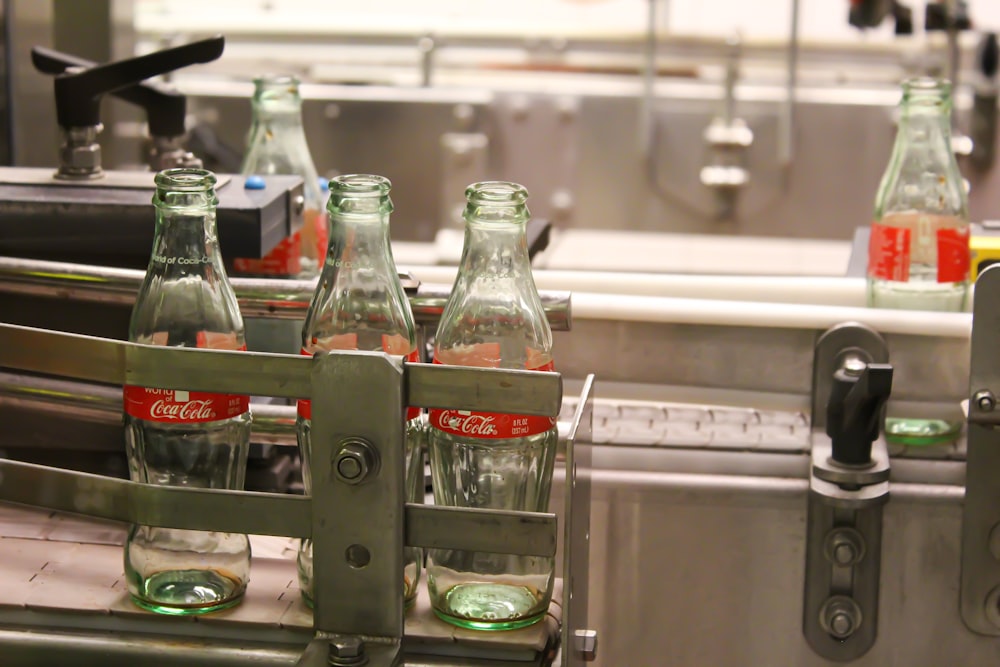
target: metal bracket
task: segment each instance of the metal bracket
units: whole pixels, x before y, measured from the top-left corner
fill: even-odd
[[[1000,270],[990,266],[977,279],[971,338],[971,352],[967,444],[966,487],[963,508],[960,603],[961,615],[966,626],[974,632],[985,635],[1000,636],[1000,477],[996,474],[1000,467],[1000,432],[997,428],[998,413],[995,396],[1000,389],[1000,357],[997,350],[997,332],[1000,325]]]
[[[884,440],[880,438],[872,444],[871,465],[861,468],[841,465],[831,459],[831,441],[825,433],[827,408],[834,372],[850,360],[859,360],[867,364],[888,362],[888,349],[884,339],[876,332],[860,323],[845,323],[831,328],[820,337],[815,348],[812,394],[812,457],[808,506],[805,582],[803,609],[803,633],[815,653],[829,660],[846,661],[858,658],[871,648],[876,639],[881,551],[882,509],[888,499],[889,458]]]

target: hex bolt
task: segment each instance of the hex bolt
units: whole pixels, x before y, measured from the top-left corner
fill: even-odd
[[[366,664],[368,661],[364,648],[364,643],[358,636],[336,636],[330,640],[329,657],[328,664],[332,667],[353,667]]]
[[[988,390],[980,390],[974,394],[974,402],[979,409],[984,412],[991,412],[996,406],[996,399],[993,393]]]
[[[337,449],[334,458],[334,474],[340,481],[353,485],[360,484],[378,471],[378,461],[377,452],[370,444],[363,440],[351,438],[343,441]]]
[[[846,639],[855,633],[862,624],[862,613],[860,608],[854,600],[847,596],[834,596],[827,599],[820,609],[819,620],[821,627],[833,637],[839,640]]]

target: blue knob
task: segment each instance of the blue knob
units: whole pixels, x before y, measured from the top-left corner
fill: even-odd
[[[262,190],[266,188],[266,183],[264,177],[257,175],[246,176],[244,188],[247,190]]]

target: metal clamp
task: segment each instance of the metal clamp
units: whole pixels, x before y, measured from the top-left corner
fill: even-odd
[[[867,463],[842,463],[833,441],[845,433],[856,438],[878,433],[884,401],[888,393],[884,376],[891,378],[886,342],[878,333],[859,323],[844,323],[826,331],[817,342],[814,359],[812,418],[812,459],[808,505],[803,632],[814,652],[831,661],[850,661],[868,652],[876,640],[881,549],[882,509],[888,498],[889,457],[884,439],[874,438]],[[844,390],[834,385],[859,378],[870,371],[880,373],[883,382],[856,386],[875,393],[859,408],[867,413],[859,416],[836,402],[846,402]],[[868,420],[868,424],[843,430],[828,421],[829,417]]]
[[[968,629],[980,634],[1000,636],[1000,479],[996,472],[1000,467],[1000,432],[996,428],[998,417],[996,394],[1000,389],[1000,356],[997,351],[996,327],[1000,324],[1000,270],[990,266],[977,279],[972,328],[967,443],[966,487],[963,507],[960,599],[961,616]]]

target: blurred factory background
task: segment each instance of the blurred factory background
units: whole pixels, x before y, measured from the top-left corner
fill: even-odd
[[[1000,217],[1000,171],[993,166],[997,132],[973,114],[975,91],[997,84],[983,73],[977,54],[985,32],[1000,28],[1000,5],[992,2],[958,3],[957,29],[924,31],[951,25],[923,1],[850,3],[846,0],[771,0],[749,3],[732,0],[511,0],[500,5],[446,0],[415,4],[398,0],[343,4],[304,0],[199,3],[191,0],[96,0],[91,2],[12,0],[5,3],[8,68],[7,141],[0,154],[18,166],[52,166],[59,145],[50,78],[32,69],[28,50],[40,44],[99,61],[123,58],[218,33],[226,35],[226,52],[217,62],[176,72],[171,81],[189,96],[191,147],[219,171],[237,171],[250,120],[251,78],[264,72],[290,72],[303,79],[305,130],[320,174],[367,172],[386,174],[394,183],[394,239],[431,242],[440,228],[455,227],[465,184],[485,178],[512,179],[528,186],[534,215],[551,220],[557,229],[620,230],[846,240],[870,219],[875,192],[891,150],[900,80],[907,75],[934,74],[956,78],[956,150],[969,185],[972,221]],[[111,98],[103,102],[105,166],[124,168],[143,164],[144,119],[134,110]]]

